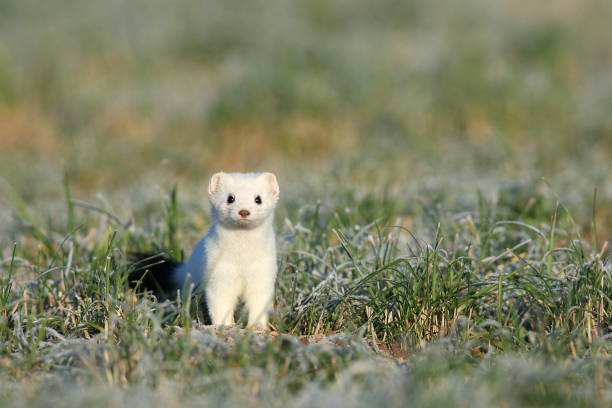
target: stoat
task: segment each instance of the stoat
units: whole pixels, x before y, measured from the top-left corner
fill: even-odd
[[[199,290],[203,291],[210,320],[214,325],[234,325],[234,310],[241,298],[248,309],[248,327],[267,329],[269,314],[272,308],[275,280],[277,273],[276,245],[273,224],[274,211],[279,198],[279,186],[273,173],[227,173],[219,172],[211,177],[208,190],[212,211],[212,223],[208,231],[195,247],[187,263],[181,263],[159,256],[153,260],[161,261],[148,268],[135,269],[129,277],[130,285],[152,290],[163,297],[169,297],[187,289],[193,284]]]

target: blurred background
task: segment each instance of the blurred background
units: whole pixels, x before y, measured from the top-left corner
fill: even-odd
[[[412,1],[320,0],[188,0],[76,1],[0,0],[0,221],[5,238],[12,230],[14,208],[18,202],[51,219],[63,212],[65,175],[78,199],[108,203],[119,213],[152,204],[177,184],[187,202],[205,201],[204,188],[212,171],[270,170],[278,173],[285,195],[285,215],[300,204],[332,199],[341,204],[348,195],[377,200],[394,200],[390,211],[400,215],[411,211],[411,201],[427,207],[443,203],[451,212],[469,208],[481,194],[507,210],[507,217],[526,218],[531,210],[550,215],[558,201],[568,208],[587,236],[592,222],[594,189],[598,189],[596,205],[600,239],[609,239],[612,228],[612,85],[611,2],[604,0],[559,0],[552,3],[521,0]]]

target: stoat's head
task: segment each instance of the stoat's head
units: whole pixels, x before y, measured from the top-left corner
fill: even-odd
[[[279,187],[275,175],[271,173],[228,173],[220,172],[212,176],[208,187],[213,214],[221,225],[231,228],[254,228],[262,224],[267,219],[272,216],[279,197]]]

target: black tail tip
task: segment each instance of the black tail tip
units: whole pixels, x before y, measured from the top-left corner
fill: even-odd
[[[129,254],[128,258],[130,262],[130,271],[128,277],[128,281],[129,287],[139,291],[151,291],[156,295],[166,298],[171,297],[177,288],[174,279],[174,273],[181,263],[161,253],[134,252]]]

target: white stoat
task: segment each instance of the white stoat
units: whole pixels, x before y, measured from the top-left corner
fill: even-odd
[[[150,289],[169,292],[186,289],[192,284],[203,290],[210,319],[213,325],[234,325],[234,311],[240,298],[244,301],[248,310],[248,326],[266,330],[272,305],[277,267],[275,236],[273,226],[273,215],[279,196],[279,186],[273,173],[227,173],[219,172],[211,177],[208,190],[212,211],[212,224],[203,238],[197,243],[188,262],[180,265],[167,259],[167,267],[149,268],[153,285],[149,283],[142,272],[129,277],[132,283],[137,282]]]

